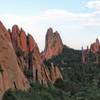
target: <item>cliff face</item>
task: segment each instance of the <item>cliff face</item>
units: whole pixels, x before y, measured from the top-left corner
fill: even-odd
[[[21,28],[19,36],[20,42],[20,46],[23,52],[28,52],[27,39],[27,37],[25,31]]]
[[[19,66],[17,62],[16,55],[11,42],[10,36],[6,29],[0,21],[0,94],[6,91],[6,90],[10,88],[14,88],[23,89],[23,90],[28,88],[29,86],[28,82],[22,71],[21,71]],[[15,36],[17,37],[17,35],[16,35],[14,36],[13,34],[14,38],[15,38]],[[12,44],[15,46],[18,44]],[[17,41],[16,38],[15,41]]]
[[[16,25],[15,25],[11,28],[13,29],[8,31],[10,35],[11,40],[16,54],[17,56],[17,60],[19,65],[22,70],[22,71],[26,71],[28,68],[28,52],[27,41],[27,37],[25,32],[21,27],[21,29]]]
[[[53,82],[58,78],[62,78],[59,68],[57,67],[53,69],[53,68],[52,66],[50,70],[49,71],[48,67],[45,66],[43,62],[43,60],[41,56],[41,54],[39,50],[38,46],[33,37],[29,34],[26,36],[26,34],[24,30],[21,28],[20,30],[19,27],[16,25],[14,25],[11,32],[9,32],[12,40],[13,45],[15,49],[15,51],[18,50],[16,51],[21,51],[22,53],[21,55],[17,56],[18,62],[20,67],[23,71],[27,73],[27,71],[31,70],[32,72],[32,79],[34,82],[37,81],[42,84],[43,84],[47,85],[50,81],[51,83]],[[46,48],[45,57],[46,59],[50,57],[50,58],[59,54],[62,52],[63,46],[62,41],[58,32],[53,33],[53,30],[50,28],[47,33],[46,40]],[[12,35],[15,34],[15,36]],[[52,75],[52,70],[53,72],[53,73]],[[52,78],[54,77],[55,77],[56,78]],[[53,76],[53,74],[54,74],[54,76]]]
[[[53,84],[57,79],[62,79],[63,81],[63,77],[58,67],[53,65],[53,63],[51,63],[51,66],[50,71],[51,69],[50,73],[51,71],[50,76]]]
[[[20,30],[18,26],[14,25],[12,28],[12,29],[13,30],[8,33],[10,34],[13,45],[13,46],[15,49],[17,56],[17,60],[19,65],[23,72],[27,73],[26,74],[30,71],[32,72],[31,78],[34,82],[37,81],[41,84],[43,84],[47,85],[47,83],[51,81],[49,75],[48,70],[45,66],[41,58],[41,55],[37,44],[34,39],[30,34],[26,35],[25,31],[21,28]],[[15,38],[13,35],[14,33],[17,34]],[[16,46],[14,45],[17,44]],[[30,78],[29,76],[28,78]]]
[[[45,43],[45,49],[43,54],[42,54],[44,59],[46,59],[46,60],[58,55],[61,53],[62,53],[63,48],[63,44],[60,36],[58,32],[57,31],[53,33],[53,29],[51,28],[50,27],[47,31]]]
[[[12,42],[14,49],[18,47],[20,43],[19,38],[19,32],[20,34],[19,27],[16,25],[15,24],[12,28],[12,32],[10,32],[10,34]]]
[[[42,58],[41,60],[41,55],[38,47],[35,41],[31,35],[28,35],[28,40],[29,54],[29,65],[31,70],[32,68],[33,72],[33,80],[36,81],[37,81],[42,84],[46,84],[47,86],[47,84],[50,80],[48,73],[44,64],[43,63]]]

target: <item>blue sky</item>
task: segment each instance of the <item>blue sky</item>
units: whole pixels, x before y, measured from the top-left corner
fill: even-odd
[[[12,13],[17,14],[26,15],[26,13],[30,14],[34,14],[33,15],[45,10],[50,9],[66,9],[72,11],[76,11],[74,12],[78,11],[80,12],[83,11],[87,10],[83,7],[82,8],[82,4],[84,4],[86,0],[0,0],[0,12],[4,13],[4,12],[8,13]]]
[[[7,28],[11,28],[13,24],[17,24],[21,27],[23,27],[26,32],[28,32],[33,35],[35,39],[39,46],[40,50],[43,50],[45,42],[45,36],[47,28],[51,27],[55,30],[53,31],[57,30],[60,34],[64,43],[65,44],[73,48],[78,49],[80,49],[82,45],[83,46],[86,48],[87,45],[90,45],[91,42],[96,41],[94,40],[98,37],[100,40],[100,0],[0,0],[0,19],[4,24]]]

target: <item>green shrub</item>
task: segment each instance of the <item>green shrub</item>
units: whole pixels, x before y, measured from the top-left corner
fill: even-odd
[[[18,57],[23,56],[23,50],[22,52],[21,48],[18,47],[16,50],[16,54]]]
[[[3,73],[4,69],[3,71],[1,64],[0,67],[0,73],[3,74]]]
[[[68,98],[68,95],[64,92],[61,90],[57,89],[53,86],[49,86],[48,88],[40,85],[41,84],[32,84],[34,85],[31,84],[32,87],[27,91],[15,90],[11,91],[13,90],[10,90],[6,91],[3,97],[3,100],[68,100],[65,98]]]
[[[6,91],[3,97],[3,100],[17,100],[13,93],[14,92],[10,89],[7,91]]]

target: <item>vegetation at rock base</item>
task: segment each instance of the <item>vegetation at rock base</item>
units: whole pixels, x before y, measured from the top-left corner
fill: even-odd
[[[27,91],[15,90],[9,90],[4,94],[3,99],[4,100],[66,100],[67,96],[67,93],[64,92],[59,89],[57,89],[53,86],[49,86],[48,88],[40,85],[38,84],[34,84],[30,85],[33,86],[26,92]]]

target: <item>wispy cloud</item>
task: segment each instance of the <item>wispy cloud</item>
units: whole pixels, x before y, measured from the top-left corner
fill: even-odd
[[[79,44],[80,46],[85,41],[82,41],[82,38],[84,38],[80,36],[79,40],[75,40],[75,37],[78,37],[73,34],[73,33],[77,33],[78,34],[83,32],[83,29],[87,34],[87,29],[89,28],[92,30],[89,32],[93,33],[93,29],[95,29],[99,30],[96,28],[100,27],[100,0],[90,0],[86,3],[86,7],[95,9],[95,11],[86,13],[79,13],[71,12],[66,10],[60,9],[49,9],[45,11],[44,10],[41,14],[33,16],[22,16],[10,14],[4,14],[0,15],[0,18],[2,22],[7,26],[5,27],[12,27],[13,24],[17,24],[21,27],[23,27],[26,31],[31,33],[34,37],[39,45],[39,46],[42,50],[44,47],[44,42],[46,30],[49,27],[53,27],[54,29],[58,29],[61,33],[61,35],[63,38],[64,43],[70,45],[75,48],[80,48]],[[74,37],[70,36],[70,34],[75,36]],[[80,44],[79,42],[80,40]]]
[[[86,6],[89,8],[96,9],[96,10],[100,10],[100,0],[92,0],[88,1]]]

